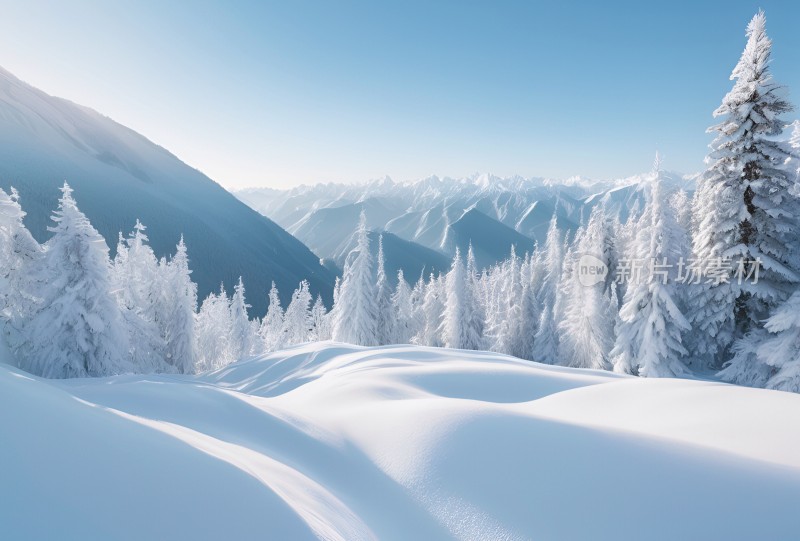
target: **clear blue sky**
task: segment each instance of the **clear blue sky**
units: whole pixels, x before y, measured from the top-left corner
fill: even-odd
[[[665,156],[665,167],[685,172],[700,171],[710,138],[705,132],[712,113],[731,84],[728,77],[743,48],[745,25],[760,6],[766,11],[773,48],[773,73],[800,105],[800,1],[609,2],[455,1],[358,2],[293,0],[249,2],[72,0],[68,2],[0,0],[0,65],[43,90],[89,106],[142,133],[226,186],[281,186],[320,181],[356,181],[388,175],[403,180],[434,174],[460,176],[479,171],[504,175],[620,177],[647,170],[657,149]]]

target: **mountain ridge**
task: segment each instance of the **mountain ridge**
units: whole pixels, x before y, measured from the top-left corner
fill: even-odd
[[[168,150],[135,131],[88,107],[50,95],[22,81],[6,70],[0,67],[0,188],[9,189],[12,185],[20,192],[22,206],[27,213],[25,223],[40,243],[47,239],[51,213],[56,208],[59,187],[66,179],[73,188],[79,205],[106,240],[113,253],[119,233],[127,234],[138,218],[145,224],[154,250],[158,256],[170,255],[182,234],[188,245],[193,277],[198,282],[201,298],[223,285],[230,291],[239,276],[243,277],[254,313],[259,314],[266,310],[266,294],[273,280],[277,283],[285,303],[300,280],[308,279],[315,294],[320,293],[327,302],[331,301],[334,276],[307,247],[268,218],[256,213],[199,170],[186,164]]]

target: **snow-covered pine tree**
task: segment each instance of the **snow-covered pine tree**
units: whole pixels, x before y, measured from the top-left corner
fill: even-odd
[[[245,294],[245,289],[241,276],[234,288],[234,293],[232,297],[230,305],[231,316],[231,332],[229,341],[230,353],[234,361],[253,355],[257,348],[257,339],[254,327],[249,318],[247,310],[251,306],[246,303]]]
[[[269,352],[279,350],[285,346],[285,341],[282,333],[284,317],[283,309],[280,303],[279,292],[273,280],[269,294],[269,300],[267,313],[262,320],[259,329],[259,335],[262,341],[263,346],[263,350]]]
[[[25,214],[20,205],[17,192],[12,188],[10,196],[0,188],[0,330],[12,345],[20,340],[18,332],[21,324],[34,313],[37,303],[36,291],[43,285],[37,281],[36,267],[40,264],[43,253],[42,248],[32,236],[23,223]]]
[[[412,343],[425,346],[440,347],[444,346],[439,329],[440,324],[444,310],[444,280],[441,276],[437,278],[432,273],[430,279],[424,287],[424,292],[420,308],[420,314],[421,320],[419,330],[412,339]]]
[[[378,346],[378,307],[377,294],[372,267],[372,259],[369,249],[369,240],[365,213],[362,211],[357,232],[357,246],[348,256],[332,317],[332,339],[337,341],[366,346]]]
[[[533,360],[533,347],[540,316],[534,293],[528,281],[524,281],[514,312],[515,317],[510,328],[510,338],[508,342],[509,354],[519,358]]]
[[[609,355],[614,342],[614,328],[615,315],[610,298],[605,291],[605,282],[600,282],[593,285],[584,285],[579,278],[577,272],[572,272],[565,277],[564,317],[559,323],[560,339],[559,343],[560,363],[567,366],[610,370]],[[607,244],[606,236],[608,232],[607,219],[601,207],[596,207],[592,212],[587,227],[576,235],[577,244],[571,258],[574,268],[578,265],[582,255],[588,254],[598,258],[608,267],[610,262],[604,258],[604,248]]]
[[[165,316],[159,312],[164,306],[162,302],[166,289],[159,263],[148,243],[148,238],[145,233],[146,228],[138,219],[133,230],[127,239],[120,233],[117,251],[112,269],[115,283],[115,292],[129,337],[129,355],[134,370],[143,373],[160,372],[169,370],[171,366],[165,363],[166,346],[160,325]]]
[[[642,262],[644,267],[641,277],[632,277],[619,316],[618,334],[612,356],[615,370],[650,377],[671,377],[687,375],[688,370],[681,359],[687,352],[682,343],[682,334],[691,328],[677,304],[676,266],[683,248],[683,233],[663,190],[663,173],[657,160],[649,188],[645,210],[638,222],[637,234],[633,241],[634,247],[628,257]]]
[[[486,312],[485,297],[482,285],[480,282],[480,273],[477,264],[472,243],[470,242],[468,247],[466,263],[466,271],[468,284],[476,301],[476,309],[478,312],[477,317],[483,322],[484,330],[486,326]],[[487,344],[484,338],[484,346]]]
[[[555,316],[557,298],[560,294],[559,284],[560,285],[563,269],[564,255],[562,235],[557,226],[555,212],[551,219],[547,234],[544,248],[542,265],[544,274],[541,287],[538,293],[537,298],[541,312],[534,340],[532,355],[534,360],[549,364],[555,364],[558,360],[558,323]]]
[[[704,174],[698,192],[698,228],[694,242],[695,255],[707,266],[720,257],[731,259],[730,283],[713,284],[694,296],[691,320],[696,327],[695,338],[702,337],[698,348],[710,364],[716,364],[724,357],[734,339],[740,338],[751,329],[758,328],[770,310],[787,298],[792,284],[798,280],[794,270],[788,264],[787,233],[797,225],[797,202],[790,192],[793,180],[782,165],[791,154],[789,145],[776,139],[786,123],[779,116],[793,108],[782,95],[782,87],[774,82],[770,72],[771,41],[766,35],[766,16],[760,10],[747,26],[747,44],[730,78],[736,82],[713,115],[723,120],[708,130],[717,134],[707,158],[708,168]],[[751,369],[750,360],[740,363],[731,363],[720,375],[729,382],[747,379],[746,372]],[[732,274],[741,266],[749,267],[756,260],[761,260],[758,283],[744,281],[740,285]]]
[[[314,324],[310,310],[312,297],[309,291],[309,286],[308,282],[304,280],[295,291],[284,315],[283,328],[283,335],[286,345],[293,345],[303,343],[310,340]]]
[[[763,366],[770,368],[766,372],[764,385],[768,388],[792,392],[800,392],[800,291],[796,291],[786,302],[781,305],[765,323],[765,332],[772,333],[768,336],[762,336],[753,344],[756,357]]]
[[[449,272],[445,277],[444,311],[439,329],[444,346],[448,348],[478,350],[483,349],[483,322],[479,317],[476,298],[468,279],[459,249],[457,249]]]
[[[380,235],[377,259],[377,267],[376,278],[378,325],[377,324],[378,342],[379,345],[384,345],[392,343],[395,319],[392,315],[392,309],[391,298],[392,292],[385,271],[385,260],[383,246],[383,235]]]
[[[404,344],[409,343],[416,330],[412,292],[405,280],[403,270],[399,268],[397,286],[391,299],[392,303],[392,312],[395,324],[393,325],[394,334],[390,343],[397,344]]]
[[[555,364],[559,358],[557,338],[557,329],[554,323],[550,306],[546,305],[542,311],[539,319],[537,332],[534,336],[532,355],[532,360],[539,362],[550,364]]]
[[[330,322],[327,310],[320,295],[318,295],[314,304],[311,309],[311,317],[313,328],[312,336],[308,339],[316,341],[324,341],[330,339]]]
[[[196,333],[197,371],[213,370],[224,366],[235,360],[231,352],[230,340],[232,335],[233,323],[231,316],[231,304],[223,285],[221,284],[219,294],[212,293],[204,300],[198,313],[195,327]]]
[[[498,307],[495,325],[489,331],[492,341],[493,351],[506,354],[513,355],[520,339],[518,331],[519,322],[523,316],[520,303],[523,290],[520,274],[521,263],[520,259],[516,254],[515,247],[512,245],[510,258],[501,264],[497,278],[501,287],[498,290],[499,296],[497,305]]]
[[[79,208],[66,181],[63,186],[58,209],[51,218],[56,224],[48,229],[54,234],[47,242],[43,265],[44,286],[41,295],[42,301],[37,311],[23,326],[23,340],[15,352],[22,368],[30,372],[44,377],[59,378],[112,375],[126,372],[132,369],[127,359],[128,339],[119,307],[112,293],[112,280],[108,246]]]
[[[182,235],[176,249],[176,253],[166,266],[165,285],[164,319],[162,323],[163,335],[165,343],[165,360],[179,373],[192,373],[195,369],[195,323],[197,308],[197,286],[191,279],[191,271],[189,267],[188,251]]]

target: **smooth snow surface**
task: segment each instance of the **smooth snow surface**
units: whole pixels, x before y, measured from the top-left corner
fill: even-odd
[[[494,354],[404,346],[361,348],[328,342],[301,346],[199,376],[137,376],[59,381],[42,380],[0,365],[0,537],[7,539],[193,539],[467,540],[570,539],[796,539],[796,507],[800,497],[800,401],[799,395],[696,381],[621,377],[610,373],[544,366]]]

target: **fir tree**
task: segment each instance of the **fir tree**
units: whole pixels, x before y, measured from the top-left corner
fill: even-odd
[[[25,325],[23,342],[17,349],[21,367],[30,372],[45,377],[61,378],[112,375],[127,372],[132,368],[127,359],[128,339],[119,308],[112,294],[112,280],[108,246],[86,217],[78,208],[69,185],[64,182],[58,209],[51,218],[56,224],[48,229],[54,234],[47,243],[43,265],[44,287],[42,293],[42,302],[37,311]]]
[[[195,368],[196,359],[195,342],[195,321],[197,309],[197,286],[191,279],[191,271],[189,267],[188,251],[182,235],[176,249],[176,254],[167,265],[165,281],[166,311],[164,323],[164,339],[166,347],[166,360],[178,373],[192,373]]]
[[[234,289],[234,293],[230,304],[231,324],[229,344],[231,357],[236,360],[253,355],[256,347],[256,341],[255,330],[249,318],[247,310],[251,307],[246,303],[245,294],[245,288],[241,277],[240,277]]]
[[[682,334],[691,327],[675,301],[677,296],[675,266],[681,255],[683,234],[662,190],[663,174],[657,161],[650,186],[644,214],[638,222],[638,233],[634,241],[635,249],[628,254],[629,259],[643,262],[645,268],[641,275],[632,277],[619,316],[618,334],[612,355],[616,371],[632,373],[650,377],[670,377],[686,375],[688,371],[681,359],[687,352],[682,343]]]
[[[165,363],[166,345],[158,323],[163,323],[164,315],[158,313],[163,307],[162,298],[166,290],[158,260],[148,244],[148,238],[145,233],[146,227],[137,220],[133,231],[126,240],[120,233],[113,269],[116,295],[128,333],[129,354],[132,365],[136,371],[145,373],[167,371],[170,367]]]
[[[327,310],[319,294],[311,310],[311,319],[313,327],[313,333],[309,340],[321,341],[330,340],[330,322]]]
[[[560,362],[566,366],[602,369],[611,369],[609,356],[614,340],[614,325],[615,315],[610,298],[605,289],[605,282],[600,282],[593,285],[584,285],[578,277],[577,271],[565,276],[565,298],[563,320],[559,321],[560,340],[559,344]],[[571,258],[575,267],[579,264],[580,256],[587,253],[601,259],[608,269],[610,263],[603,254],[608,229],[602,208],[598,207],[593,210],[585,230],[576,235],[577,242],[576,249]]]
[[[387,278],[385,270],[385,260],[383,246],[383,235],[380,235],[377,259],[377,278],[376,282],[378,323],[377,327],[378,337],[378,344],[383,345],[391,343],[394,333],[393,325],[395,321],[391,313],[392,309],[391,298],[392,293]]]
[[[396,289],[391,299],[392,303],[392,311],[395,323],[393,327],[394,333],[391,343],[400,344],[405,344],[410,342],[416,330],[414,310],[414,305],[412,297],[412,292],[405,280],[403,271],[401,268],[398,272],[398,280]]]
[[[795,272],[788,263],[787,234],[796,226],[797,203],[790,191],[793,182],[783,165],[791,153],[789,145],[776,139],[785,123],[779,116],[793,109],[782,95],[782,87],[773,81],[769,69],[771,41],[766,34],[766,19],[763,12],[758,12],[747,26],[747,45],[730,78],[736,82],[713,115],[723,120],[708,130],[717,134],[707,159],[708,166],[698,193],[699,228],[695,240],[695,255],[707,266],[718,258],[730,259],[728,282],[713,283],[696,296],[691,319],[698,326],[696,335],[707,336],[712,344],[700,344],[700,353],[705,354],[711,364],[717,363],[729,348],[732,342],[760,324],[771,309],[787,298],[791,283],[798,281]],[[760,260],[758,284],[747,280],[740,284],[733,274],[737,269],[749,266]],[[730,381],[739,381],[751,367],[737,363],[728,366],[721,376]]]
[[[282,334],[286,345],[293,345],[306,342],[311,339],[314,325],[313,319],[310,310],[312,298],[309,289],[309,285],[307,281],[302,281],[294,293],[291,301],[284,315],[283,328]]]
[[[477,303],[469,283],[459,249],[457,247],[450,271],[445,278],[444,308],[439,332],[442,336],[443,346],[448,348],[477,350],[483,348],[483,322],[478,318]]]
[[[357,233],[357,246],[348,256],[343,278],[338,292],[332,318],[332,340],[366,346],[375,346],[379,343],[378,326],[379,316],[376,286],[374,280],[365,213],[362,211]]]
[[[196,332],[196,346],[198,371],[213,370],[224,366],[235,360],[231,353],[232,348],[230,342],[233,326],[231,315],[230,301],[221,283],[219,294],[212,293],[203,301],[197,317]]]
[[[0,188],[0,329],[8,339],[8,343],[12,345],[20,341],[19,327],[33,314],[37,307],[37,299],[36,292],[43,286],[37,278],[37,269],[41,264],[43,253],[42,248],[23,224],[25,214],[20,205],[17,192],[12,188],[10,196]]]
[[[262,320],[259,329],[259,335],[262,341],[263,346],[263,350],[269,352],[279,350],[285,346],[285,342],[282,332],[284,316],[283,310],[280,302],[278,290],[273,280],[269,294],[269,300],[267,313]]]
[[[760,384],[772,389],[794,392],[800,392],[800,291],[796,291],[765,323],[765,331],[771,334],[759,337],[754,343],[754,352],[760,364],[768,369],[763,371],[763,375],[749,383]]]

